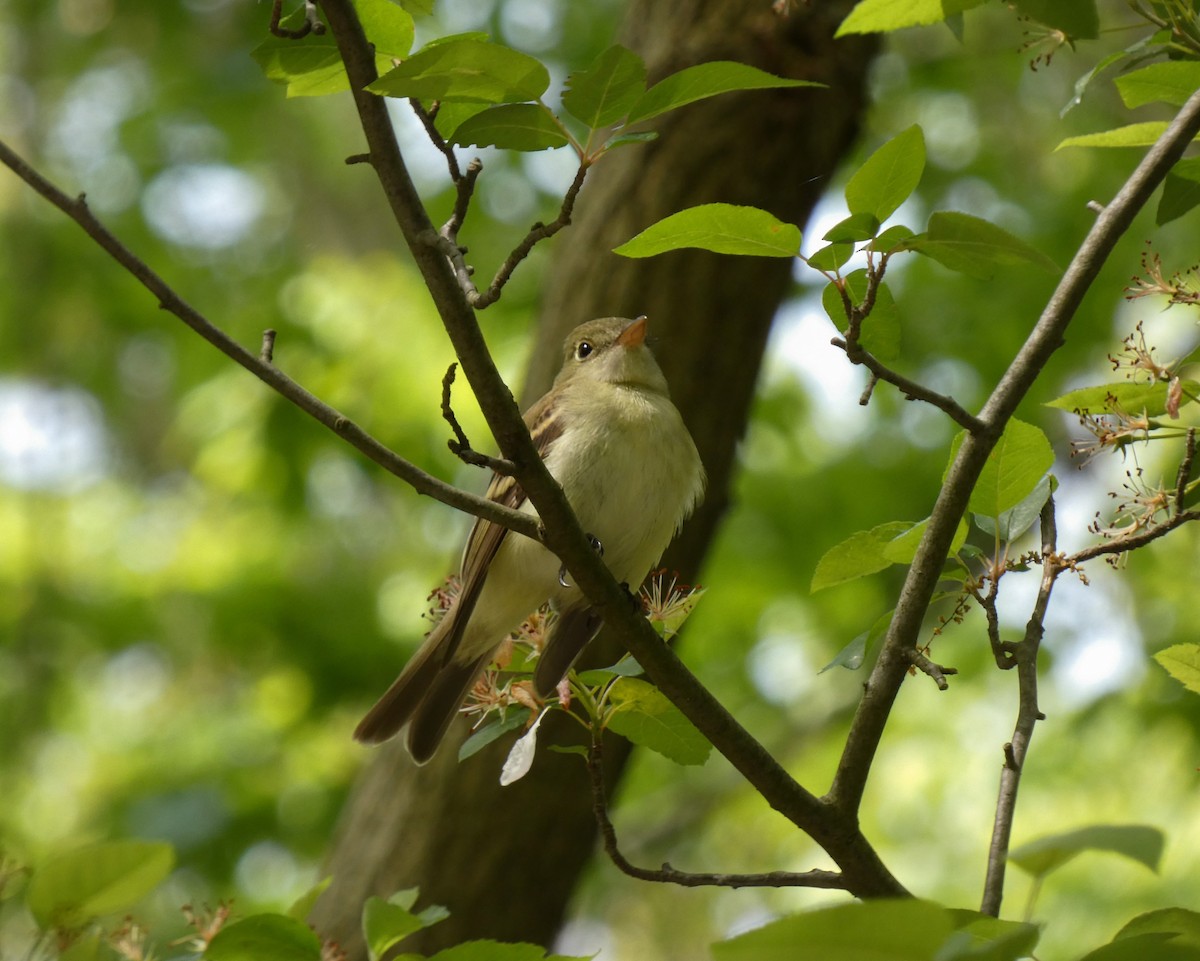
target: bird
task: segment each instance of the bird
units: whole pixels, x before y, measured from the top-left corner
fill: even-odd
[[[648,320],[605,317],[579,325],[565,338],[562,367],[550,389],[523,416],[535,445],[549,472],[561,486],[578,520],[616,579],[636,591],[685,520],[702,500],[706,477],[697,448],[670,396],[664,375],[646,343]],[[406,747],[416,764],[429,762],[466,697],[508,636],[547,601],[555,613],[534,670],[534,688],[540,698],[549,698],[582,650],[603,625],[598,613],[566,575],[560,560],[539,542],[481,518],[475,521],[464,546],[459,572],[460,591],[396,679],[356,727],[354,738],[369,745],[384,742],[407,728]],[[487,491],[487,499],[536,516],[536,511],[513,477],[496,473]]]

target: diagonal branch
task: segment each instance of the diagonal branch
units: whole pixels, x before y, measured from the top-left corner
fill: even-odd
[[[457,488],[423,471],[388,448],[344,415],[315,396],[279,370],[272,362],[275,340],[275,331],[264,332],[260,356],[248,351],[181,298],[164,280],[115,237],[92,213],[83,196],[72,198],[48,181],[5,143],[0,140],[0,160],[39,194],[70,217],[102,248],[158,299],[161,307],[174,315],[200,336],[291,402],[386,470],[408,483],[420,493],[429,495],[450,506],[490,520],[530,537],[537,537],[537,522],[527,515]]]
[[[853,721],[827,801],[848,817],[858,812],[873,759],[910,660],[908,652],[914,647],[955,531],[988,456],[1017,407],[1063,340],[1067,327],[1110,252],[1157,187],[1200,130],[1200,91],[1193,94],[1092,226],[1036,324],[978,416],[985,429],[967,434],[940,490],[931,519],[906,578],[888,633]]]
[[[647,869],[632,864],[619,849],[615,828],[609,816],[603,773],[602,744],[599,736],[593,736],[586,759],[593,799],[593,810],[601,835],[603,846],[610,859],[624,874],[639,880],[663,883],[671,883],[686,887],[714,886],[735,888],[752,887],[807,887],[829,889],[843,889],[847,886],[839,873],[818,869],[803,872],[778,871],[758,873],[700,873],[679,871],[666,862],[658,869]]]
[[[1004,758],[988,858],[981,913],[999,916],[1018,791],[1023,768],[1036,723],[1045,718],[1038,706],[1037,658],[1044,632],[1044,621],[1052,590],[1059,574],[1070,567],[1057,552],[1057,533],[1054,501],[1051,495],[1041,511],[1041,529],[1043,572],[1038,594],[1022,640],[1011,646],[1009,654],[1016,667],[1018,682],[1018,714],[1012,739],[1004,747]],[[992,599],[994,608],[994,592],[988,592]]]
[[[323,9],[347,70],[372,164],[411,254],[425,282],[502,455],[514,464],[514,474],[542,519],[546,545],[563,561],[570,575],[660,689],[774,808],[814,838],[840,866],[848,890],[859,896],[898,896],[906,893],[867,842],[854,818],[845,818],[796,782],[771,754],[721,705],[638,613],[587,540],[562,491],[538,457],[513,397],[494,366],[474,315],[448,261],[437,248],[439,234],[430,221],[404,164],[383,99],[364,89],[376,76],[373,54],[349,0],[324,0]]]
[[[974,434],[985,430],[983,423],[949,396],[936,392],[888,367],[872,354],[860,346],[857,342],[849,343],[841,338],[831,338],[831,344],[845,352],[850,363],[865,366],[872,376],[872,387],[876,381],[882,380],[895,386],[907,399],[925,402],[941,410],[962,427]],[[865,405],[871,392],[869,388],[861,402]]]

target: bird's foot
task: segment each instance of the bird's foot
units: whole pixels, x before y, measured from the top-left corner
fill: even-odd
[[[601,558],[604,554],[603,544],[593,535],[589,533],[585,535],[594,550]],[[566,565],[561,565],[558,574],[558,581],[562,587],[567,588],[570,586],[567,582],[567,574]]]

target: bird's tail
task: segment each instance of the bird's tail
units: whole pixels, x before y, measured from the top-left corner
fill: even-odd
[[[468,662],[456,660],[452,653],[458,646],[456,634],[457,610],[452,610],[441,619],[389,688],[363,718],[354,732],[355,740],[373,745],[388,740],[408,724],[407,747],[417,764],[423,764],[431,758],[471,687],[491,658],[491,650]]]
[[[438,623],[419,649],[410,659],[394,682],[362,719],[354,732],[355,739],[364,743],[375,744],[384,742],[397,734],[416,712],[443,666],[443,647],[450,633],[449,614]]]

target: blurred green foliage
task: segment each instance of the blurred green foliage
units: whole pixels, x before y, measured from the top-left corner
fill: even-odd
[[[422,636],[424,596],[450,568],[466,522],[395,483],[186,331],[66,220],[4,171],[0,178],[0,844],[19,860],[36,864],[65,845],[114,836],[168,840],[180,864],[145,912],[171,934],[184,931],[178,905],[236,896],[239,909],[282,909],[310,885],[363,751],[349,741],[354,719]],[[453,357],[366,167],[342,164],[362,147],[346,97],[286,100],[248,57],[265,33],[267,6],[216,0],[121,5],[112,0],[0,1],[0,133],[70,192],[82,191],[113,230],[207,316],[248,346],[274,327],[278,365],[420,466],[480,489],[484,478],[453,460],[438,412],[441,375]],[[865,409],[820,305],[821,278],[800,269],[793,302],[782,312],[728,516],[703,579],[708,590],[686,630],[684,657],[738,716],[817,791],[827,784],[863,674],[821,668],[895,602],[897,568],[809,596],[816,559],[855,530],[928,515],[954,430],[945,417],[880,389]],[[1016,842],[1101,821],[1150,823],[1168,836],[1159,876],[1125,862],[1063,867],[1039,898],[1043,959],[1063,958],[1106,940],[1138,910],[1192,901],[1200,853],[1199,708],[1147,655],[1195,636],[1195,533],[1185,528],[1115,571],[1091,564],[1089,585],[1061,582],[1047,627],[1043,711],[1018,804]],[[1080,106],[1060,118],[1077,78],[1124,41],[1118,32],[1030,69],[1021,24],[997,4],[967,14],[962,43],[943,27],[897,34],[873,68],[872,113],[859,158],[915,122],[924,128],[929,164],[918,192],[895,218],[917,227],[934,208],[988,216],[1064,265],[1093,218],[1085,203],[1110,197],[1140,155],[1136,150],[1052,150],[1066,136],[1167,116],[1154,106],[1127,113],[1109,83],[1095,82]],[[996,672],[978,619],[938,638],[933,655],[962,672],[945,695],[920,678],[903,690],[865,801],[868,835],[911,890],[956,906],[977,904],[1000,764],[1016,711],[1015,679]],[[641,756],[613,814],[630,858],[701,871],[827,867],[820,854],[746,789],[719,758],[696,770]],[[1057,438],[1061,543],[1077,548],[1128,465],[1097,463],[1077,474],[1065,457],[1072,419],[1039,403],[1109,376],[1106,357],[1139,318],[1168,355],[1191,349],[1196,318],[1121,296],[1148,238],[1171,270],[1190,265],[1198,241],[1195,215],[1157,230],[1147,210],[1116,251],[1021,416]],[[887,274],[904,319],[899,366],[972,409],[981,402],[1036,318],[1054,282],[1041,272],[1011,272],[983,284],[912,256]],[[706,945],[793,907],[836,902],[836,893],[687,890],[633,884],[598,861],[562,947],[614,958],[702,958]],[[620,3],[549,0],[454,1],[418,23],[418,39],[475,28],[549,61],[555,85],[611,44]],[[560,152],[516,158],[490,152],[465,238],[486,273],[530,221],[553,210],[574,164]],[[545,253],[538,251],[483,322],[503,370],[518,378]],[[443,170],[400,103],[393,111],[436,220],[450,209]],[[805,234],[814,241],[846,212],[836,206],[852,163]],[[0,913],[0,951],[24,938],[30,920],[11,907]],[[1004,606],[1007,631],[1022,629],[1036,574]],[[472,440],[487,436],[464,388],[454,405]],[[1010,876],[1006,916],[1016,916],[1028,881]],[[1167,452],[1137,455],[1148,472],[1175,470]],[[1105,21],[1122,22],[1123,3],[1103,4]]]

